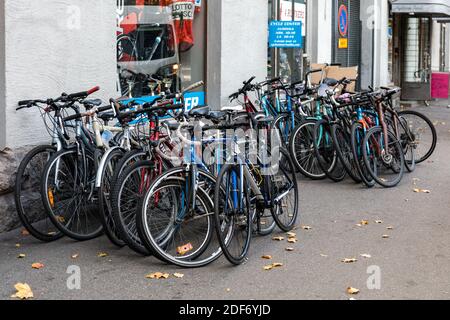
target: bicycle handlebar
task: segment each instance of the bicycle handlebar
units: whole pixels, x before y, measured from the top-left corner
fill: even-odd
[[[88,96],[100,90],[100,87],[98,86],[96,86],[87,91],[80,92],[68,95],[67,98],[70,99],[86,98]]]

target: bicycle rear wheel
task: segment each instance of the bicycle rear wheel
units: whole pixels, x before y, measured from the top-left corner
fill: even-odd
[[[367,145],[369,147],[363,149],[363,153],[364,161],[369,173],[378,184],[386,188],[396,187],[401,181],[404,174],[405,167],[403,150],[398,140],[393,133],[388,132],[388,146],[385,145],[385,135],[381,127],[374,127],[369,130],[364,139],[363,145]]]
[[[38,146],[32,150],[25,156],[20,165],[16,176],[15,191],[15,202],[18,215],[24,227],[32,236],[41,241],[45,242],[49,242],[57,240],[64,236],[56,227],[49,218],[46,213],[45,209],[42,204],[40,188],[42,175],[46,164],[51,157],[56,152],[56,148],[52,146]]]
[[[361,183],[362,181],[356,163],[352,150],[351,141],[351,137],[350,133],[345,130],[343,126],[339,124],[332,125],[331,132],[332,138],[337,155],[340,161],[344,167],[350,177],[357,183]]]
[[[355,164],[359,173],[359,175],[366,186],[370,188],[374,187],[376,183],[374,179],[370,175],[365,164],[363,154],[363,149],[368,147],[363,145],[364,138],[366,134],[366,132],[362,124],[356,121],[352,126],[351,138],[352,150],[353,156],[355,160]]]

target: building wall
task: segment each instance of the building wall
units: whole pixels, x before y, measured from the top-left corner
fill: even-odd
[[[243,1],[229,0],[208,0],[208,52],[207,56],[208,62],[208,104],[215,109],[220,109],[221,106],[229,104],[228,96],[241,87],[243,81],[255,75],[258,81],[263,81],[267,75],[268,4],[268,0],[247,0]]]
[[[48,141],[48,137],[37,110],[27,110],[16,112],[15,108],[18,100],[59,96],[63,92],[76,92],[88,89],[96,85],[102,86],[102,92],[97,96],[105,99],[116,95],[116,59],[115,46],[116,0],[76,1],[66,0],[53,1],[49,0],[4,0],[5,10],[4,15],[5,31],[5,39],[6,49],[3,61],[6,67],[5,74],[6,95],[1,104],[5,104],[5,118],[0,126],[6,130],[6,139],[0,147],[19,147]]]
[[[5,2],[1,0],[0,5],[0,152],[6,144],[6,137],[5,114],[5,90],[6,88],[5,81],[5,33],[4,31],[5,27],[4,12]]]
[[[308,26],[307,33],[307,44],[306,53],[308,54],[309,58],[312,63],[331,63],[332,57],[332,33],[333,9],[332,1],[328,0],[316,0],[308,2],[307,25]]]

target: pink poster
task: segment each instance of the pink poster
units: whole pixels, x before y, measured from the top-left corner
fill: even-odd
[[[432,73],[431,84],[431,97],[434,99],[448,99],[449,97],[449,88],[450,74],[448,73]]]

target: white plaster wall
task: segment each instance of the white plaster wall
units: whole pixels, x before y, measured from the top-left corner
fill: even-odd
[[[389,13],[388,0],[361,0],[362,41],[361,62],[360,76],[362,89],[372,84],[374,87],[385,86],[389,85],[389,72],[388,68],[389,54],[388,31]]]
[[[253,76],[257,77],[257,81],[263,81],[267,77],[268,27],[268,0],[247,0],[243,1],[229,0],[208,0],[208,9],[210,14],[208,20],[208,102],[215,110],[228,103],[228,96],[242,86],[242,82]]]
[[[116,54],[115,47],[116,15],[116,0],[57,0],[5,0],[5,33],[6,53],[5,62],[6,74],[6,147],[17,147],[49,141],[38,112],[30,110],[16,112],[15,108],[18,100],[59,96],[63,91],[68,93],[86,90],[96,85],[101,86],[102,90],[97,96],[106,99],[116,96]]]
[[[436,21],[432,21],[431,52],[431,70],[434,71],[438,71],[440,70],[440,66],[441,34],[441,24]]]
[[[330,63],[332,59],[332,37],[333,9],[332,1],[328,0],[316,0],[308,2],[308,16],[307,23],[308,27],[307,34],[307,53],[311,62],[314,63]]]

